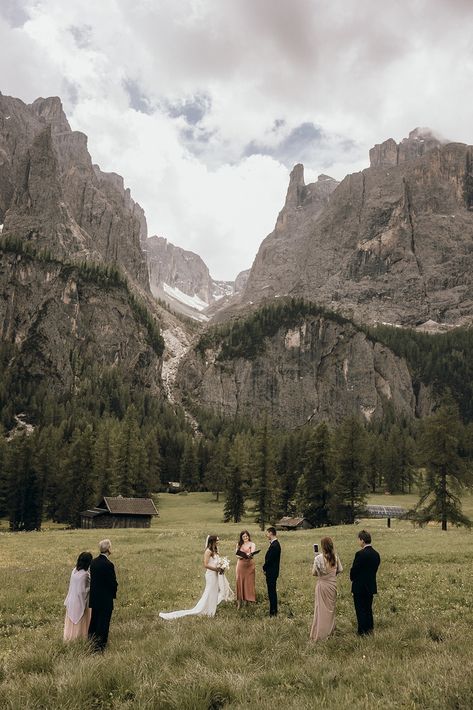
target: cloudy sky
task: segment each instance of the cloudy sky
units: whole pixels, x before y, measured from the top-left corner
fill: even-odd
[[[39,96],[60,95],[72,127],[89,135],[89,151],[102,169],[122,173],[136,200],[145,208],[150,232],[203,256],[214,278],[229,279],[251,264],[261,240],[271,231],[285,196],[290,168],[297,162],[305,163],[307,183],[323,172],[338,178],[367,166],[369,147],[389,137],[401,140],[414,126],[431,126],[445,137],[473,144],[473,2],[465,0],[132,0],[0,0],[0,91],[30,102]]]

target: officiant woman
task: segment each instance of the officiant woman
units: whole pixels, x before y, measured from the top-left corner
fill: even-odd
[[[238,556],[238,560],[236,568],[236,584],[237,606],[240,610],[242,602],[256,602],[255,583],[255,563],[252,556],[256,549],[256,545],[251,540],[250,534],[247,530],[243,530],[240,535],[236,550],[237,556],[239,553],[247,556]]]

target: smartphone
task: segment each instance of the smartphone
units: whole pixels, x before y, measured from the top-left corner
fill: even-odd
[[[318,553],[319,547],[318,549],[318,544],[314,544],[313,546],[314,550],[314,553]]]

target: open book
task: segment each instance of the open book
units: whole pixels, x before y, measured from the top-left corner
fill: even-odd
[[[241,550],[237,550],[236,553],[236,555],[243,559],[250,559],[255,555],[259,553],[261,551],[258,549],[251,554],[250,555]]]

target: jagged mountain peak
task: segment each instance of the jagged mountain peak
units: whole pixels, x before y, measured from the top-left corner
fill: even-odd
[[[208,320],[208,316],[202,313],[210,306],[232,295],[235,290],[235,283],[231,281],[222,281],[213,279],[206,264],[198,254],[174,245],[163,236],[150,236],[143,244],[147,255],[151,291],[156,298],[161,298],[177,311],[198,320]]]
[[[438,134],[439,133],[428,127],[415,127],[398,145],[391,137],[380,144],[376,144],[369,152],[370,162],[370,167],[381,167],[394,166],[412,160],[421,156],[433,149],[438,148],[449,142]]]
[[[46,121],[52,128],[53,132],[60,132],[71,131],[71,128],[64,111],[62,103],[60,98],[56,96],[44,98],[38,97],[30,106],[31,108],[38,117]]]
[[[146,264],[140,241],[147,232],[143,209],[132,200],[129,190],[124,187],[123,178],[115,173],[104,173],[93,164],[87,149],[87,138],[83,133],[72,131],[58,97],[39,98],[29,105],[16,98],[0,95],[0,222],[4,222],[3,235],[35,243],[41,248],[60,258],[95,261],[119,266],[140,288],[149,289]]]
[[[325,199],[333,190],[338,183],[334,178],[324,174],[319,175],[317,181],[306,185],[304,175],[304,164],[298,163],[293,168],[290,174],[288,187],[284,209],[287,210],[292,208],[296,208],[315,200]]]
[[[473,146],[447,141],[430,128],[417,127],[399,144],[390,138],[370,150],[371,167],[348,176],[339,184],[323,176],[315,183],[304,185],[303,165],[297,165],[292,171],[285,205],[279,215],[274,232],[264,239],[253,264],[247,284],[234,308],[240,310],[272,297],[299,296],[326,306],[362,322],[387,322],[399,325],[419,326],[429,320],[450,326],[470,323],[473,319],[473,258],[471,248],[473,238]],[[324,186],[329,187],[324,199],[320,200]]]

